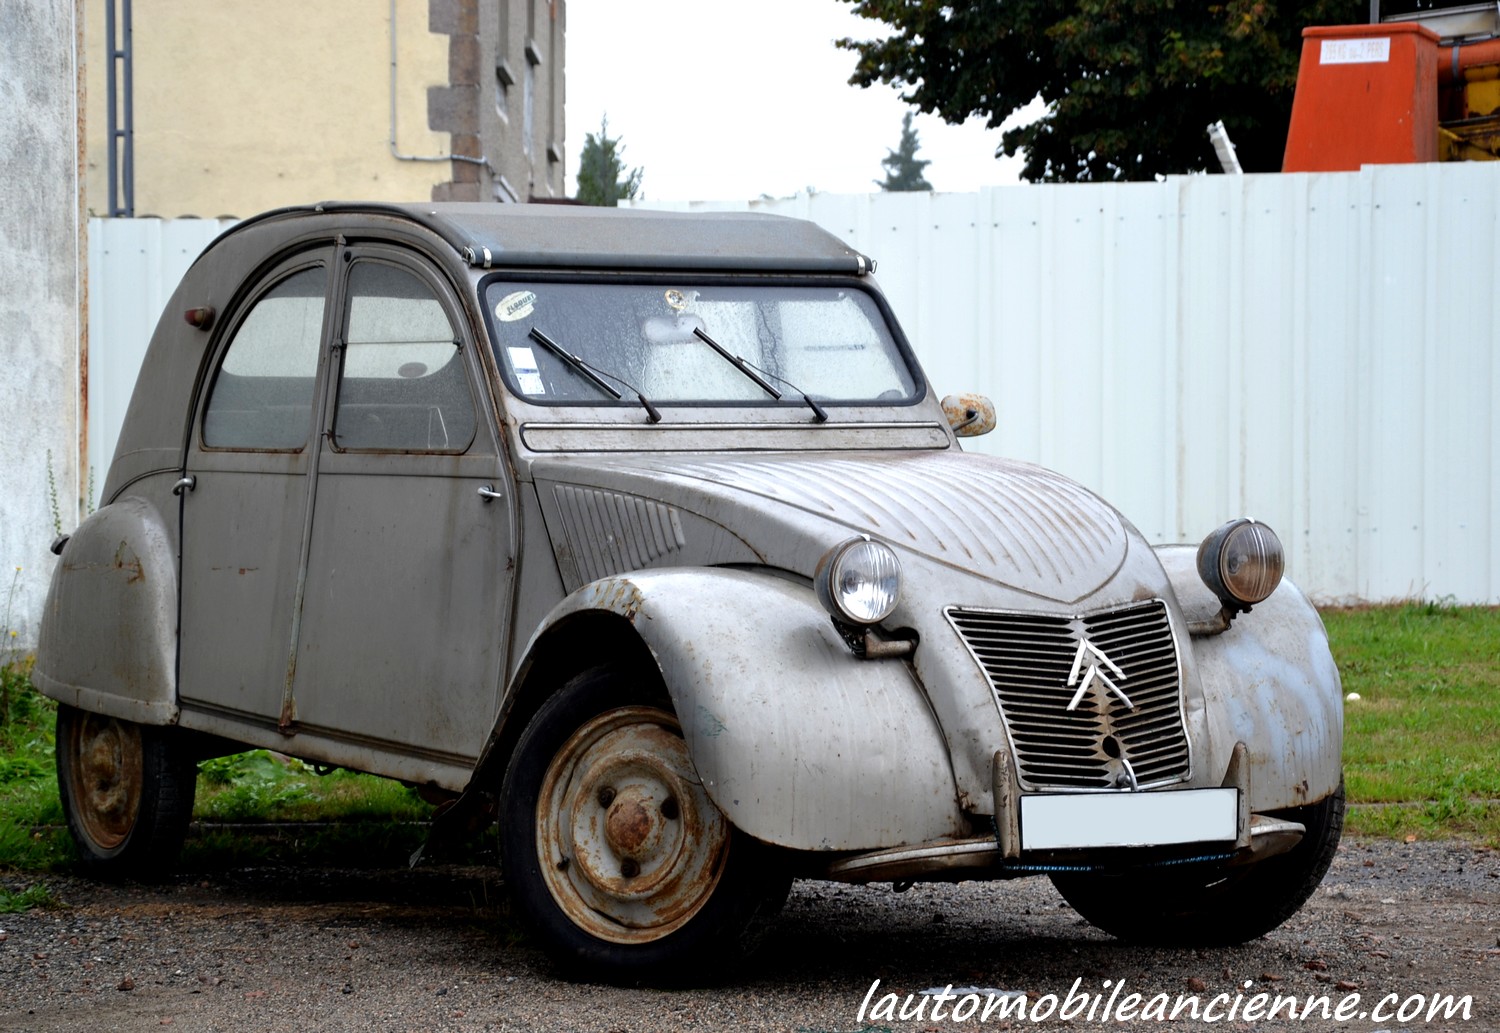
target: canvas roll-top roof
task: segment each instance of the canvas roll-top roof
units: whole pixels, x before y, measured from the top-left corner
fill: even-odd
[[[324,202],[319,205],[279,209],[235,227],[316,214],[405,218],[439,235],[470,265],[479,268],[524,267],[637,270],[655,269],[866,274],[873,270],[873,262],[821,228],[805,221],[760,213],[732,212],[675,212],[538,204],[457,203],[393,204],[353,202]]]

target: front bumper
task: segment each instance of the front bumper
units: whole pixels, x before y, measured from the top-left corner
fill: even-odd
[[[1216,788],[1094,793],[1020,793],[1008,755],[998,750],[994,759],[994,834],[962,839],[948,839],[843,857],[829,864],[824,876],[837,881],[861,882],[996,878],[1063,872],[1103,871],[1196,864],[1232,865],[1255,862],[1291,850],[1304,836],[1305,826],[1281,817],[1250,813],[1247,750],[1242,742],[1236,745],[1222,785]]]

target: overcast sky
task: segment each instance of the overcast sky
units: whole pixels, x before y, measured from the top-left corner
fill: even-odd
[[[850,5],[836,0],[757,0],[747,3],[724,0],[566,0],[566,122],[569,195],[575,190],[578,161],[587,133],[598,132],[601,116],[608,114],[610,137],[621,137],[626,165],[643,168],[642,195],[651,200],[732,200],[791,195],[808,188],[831,193],[869,192],[884,173],[880,162],[898,143],[905,106],[894,88],[877,85],[864,90],[847,84],[856,56],[832,46],[837,37],[864,39],[881,35],[881,24],[853,16]],[[938,191],[964,191],[1016,182],[1020,160],[993,157],[1002,135],[977,119],[950,127],[937,116],[916,115],[921,157],[932,160],[924,174]]]

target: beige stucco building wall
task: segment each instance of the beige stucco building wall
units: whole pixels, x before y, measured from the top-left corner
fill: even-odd
[[[562,193],[562,0],[133,0],[134,214],[241,218],[269,208],[330,198],[411,201],[451,198],[520,200]],[[107,79],[110,69],[105,0],[86,0],[85,47],[87,74],[87,202],[92,215],[111,214],[108,184]],[[545,74],[535,86],[533,140],[522,139],[522,118],[496,115],[497,68],[503,63],[519,72],[514,94],[519,99],[527,66],[527,41],[539,37],[530,54]]]

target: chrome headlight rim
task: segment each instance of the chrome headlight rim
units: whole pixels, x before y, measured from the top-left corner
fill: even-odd
[[[1225,523],[1205,537],[1198,550],[1197,567],[1201,578],[1227,608],[1233,611],[1246,610],[1270,597],[1279,586],[1284,570],[1284,550],[1279,538],[1269,526],[1251,518],[1239,518]]]
[[[847,539],[827,551],[818,562],[814,576],[814,586],[820,604],[836,620],[855,627],[874,627],[889,618],[901,600],[902,576],[899,558],[889,546],[865,534]],[[850,590],[850,575],[854,578],[854,591]]]

